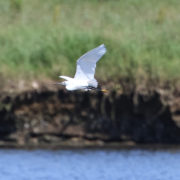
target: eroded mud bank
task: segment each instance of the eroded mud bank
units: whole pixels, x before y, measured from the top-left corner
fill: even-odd
[[[145,93],[138,92],[124,93],[118,93],[114,91],[108,94],[103,94],[100,92],[67,92],[63,90],[46,90],[42,91],[32,91],[20,93],[10,93],[12,94],[2,93],[0,96],[0,147],[41,147],[45,146],[49,147],[74,146],[101,146],[111,144],[118,144],[120,145],[124,143],[131,145],[136,144],[159,143],[175,144],[180,143],[180,102],[177,97],[172,99],[167,98],[167,95],[156,91]]]

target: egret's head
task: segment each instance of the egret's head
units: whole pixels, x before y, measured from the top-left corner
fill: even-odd
[[[97,90],[103,92],[103,93],[107,93],[109,91],[100,87],[102,86],[98,86]]]
[[[101,89],[101,92],[106,93],[109,91],[105,89]]]

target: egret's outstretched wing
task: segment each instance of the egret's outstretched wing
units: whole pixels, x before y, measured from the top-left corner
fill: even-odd
[[[74,77],[75,79],[86,80],[93,80],[94,78],[95,70],[97,61],[106,53],[106,49],[104,44],[103,44],[86,53],[77,60],[77,65],[76,72]]]

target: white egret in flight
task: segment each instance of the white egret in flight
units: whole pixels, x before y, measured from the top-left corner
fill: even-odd
[[[73,91],[74,90],[83,90],[87,91],[88,90],[97,89],[102,91],[104,92],[107,90],[102,90],[99,88],[98,87],[98,83],[94,77],[95,72],[96,64],[101,57],[106,53],[106,49],[104,44],[101,45],[89,51],[83,55],[77,60],[77,64],[76,71],[74,78],[69,77],[65,76],[58,76],[61,78],[65,79],[65,81],[60,83],[57,83],[65,86],[67,90]]]

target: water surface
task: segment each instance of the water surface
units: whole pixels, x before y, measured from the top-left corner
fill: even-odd
[[[162,151],[134,150],[58,150],[54,151],[46,150],[35,150],[31,151],[23,150],[0,150],[0,180],[70,180],[180,180],[180,151]]]

